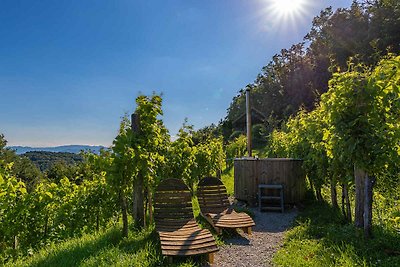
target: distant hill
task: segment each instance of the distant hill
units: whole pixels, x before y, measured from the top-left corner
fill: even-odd
[[[52,165],[56,163],[57,162],[63,162],[68,165],[74,165],[78,163],[83,161],[83,159],[81,155],[75,153],[65,152],[58,152],[38,151],[31,151],[23,154],[20,156],[29,158],[41,171],[45,171],[52,167]]]
[[[106,147],[102,146],[77,145],[63,145],[65,146],[47,147],[37,147],[15,146],[10,146],[6,148],[8,148],[15,151],[17,155],[18,154],[23,154],[27,152],[37,151],[54,152],[64,152],[73,153],[77,154],[83,150],[84,151],[90,151],[99,155],[100,149],[106,149]]]

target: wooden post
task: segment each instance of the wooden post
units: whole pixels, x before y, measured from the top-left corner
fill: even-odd
[[[121,209],[122,213],[123,227],[122,233],[123,237],[128,237],[128,222],[127,207],[127,203],[125,195],[121,194]]]
[[[208,253],[207,256],[207,261],[209,264],[213,264],[214,262],[214,253]]]
[[[373,192],[373,188],[375,181],[375,177],[367,175],[365,176],[364,197],[365,197],[364,204],[364,233],[366,238],[367,238],[371,237],[372,219],[372,212]]]
[[[145,188],[144,193],[145,198],[144,203],[144,211],[143,226],[146,227],[148,226],[147,218],[146,214],[147,216],[148,200],[148,195],[147,188]]]
[[[100,221],[100,206],[97,210],[96,215],[96,229],[97,233],[99,231]]]
[[[16,250],[18,249],[18,238],[15,234],[13,242],[13,249]]]
[[[144,227],[144,192],[143,177],[139,170],[139,173],[134,182],[133,187],[133,215],[135,220],[135,224],[140,227]],[[140,133],[140,119],[138,114],[133,113],[131,116],[131,128],[134,134],[135,133]]]
[[[222,228],[218,227],[214,227],[216,231],[217,234],[220,235],[222,234]]]
[[[244,233],[249,234],[247,235],[252,235],[252,227],[243,227],[242,229]]]
[[[248,156],[251,157],[252,157],[252,152],[251,133],[251,112],[250,93],[250,88],[247,88],[246,91],[246,117],[247,135],[247,144]]]
[[[365,198],[364,195],[365,175],[366,177],[364,170],[360,169],[355,166],[354,168],[355,182],[355,192],[356,196],[355,201],[355,226],[359,228],[363,228],[364,224],[364,202]]]
[[[131,126],[132,132],[137,133],[141,132],[140,131],[140,119],[138,114],[133,113],[131,116]]]
[[[148,206],[149,212],[149,224],[151,225],[153,222],[153,215],[152,204],[153,206],[152,201],[152,194],[151,190],[148,190],[148,202],[149,208]]]
[[[348,193],[348,187],[347,183],[343,183],[342,186],[342,212],[347,221],[350,222],[352,221],[351,208]]]
[[[342,189],[341,204],[341,209],[343,216],[347,218],[346,212],[345,199],[346,201],[345,196],[345,184],[342,184]]]
[[[135,220],[135,224],[140,227],[144,227],[144,205],[143,184],[143,180],[140,174],[136,178],[134,182],[133,199],[133,215]]]
[[[336,182],[332,175],[330,179],[330,184],[331,200],[332,205],[334,208],[338,208],[337,196],[336,183]]]

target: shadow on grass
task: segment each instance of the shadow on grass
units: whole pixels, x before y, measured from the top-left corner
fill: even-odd
[[[120,250],[121,250],[127,253],[131,253],[133,254],[137,252],[139,250],[146,247],[150,242],[155,242],[153,243],[159,242],[158,236],[156,232],[154,231],[154,227],[149,228],[151,229],[146,229],[142,231],[133,231],[133,232],[128,239],[122,239],[118,246]],[[161,250],[155,252],[161,254]]]
[[[204,266],[205,259],[205,255],[182,257],[174,257],[173,263],[168,263],[168,259],[162,255],[159,238],[153,226],[148,229],[139,231],[132,228],[128,238],[122,238],[121,232],[121,228],[112,228],[102,233],[94,235],[86,235],[82,237],[71,239],[44,249],[40,251],[31,258],[20,259],[16,262],[10,264],[10,266],[32,266],[36,267],[49,266],[65,267],[82,266],[141,266],[155,267],[158,266],[182,266],[187,267]]]
[[[59,266],[64,267],[75,266],[79,266],[81,262],[90,257],[92,257],[100,251],[104,249],[118,244],[122,238],[120,229],[114,228],[101,235],[94,239],[90,240],[75,239],[81,241],[79,242],[77,241],[70,244],[64,248],[54,251],[56,252],[51,253],[44,258],[32,263],[30,266],[38,267],[45,266]]]
[[[326,264],[339,266],[341,265],[390,266],[400,266],[400,234],[393,232],[378,226],[373,226],[373,238],[369,239],[364,239],[363,230],[356,228],[353,224],[346,222],[340,211],[334,208],[326,202],[313,202],[308,204],[306,208],[297,218],[294,224],[294,228],[288,233],[284,248],[288,256],[281,253],[278,257],[299,257],[299,259],[311,264],[318,264],[318,260]],[[321,246],[320,249],[315,249],[316,245]],[[299,250],[304,251],[303,255]],[[298,256],[289,256],[290,254]]]

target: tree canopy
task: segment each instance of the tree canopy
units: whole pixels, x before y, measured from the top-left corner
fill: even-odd
[[[293,45],[288,49],[282,49],[280,53],[275,55],[256,77],[255,81],[239,91],[230,104],[226,118],[220,122],[219,127],[226,141],[232,133],[232,122],[245,112],[245,98],[244,93],[246,88],[250,88],[252,93],[252,105],[263,113],[267,119],[266,123],[269,133],[276,126],[278,127],[292,115],[296,114],[300,109],[311,110],[315,108],[316,103],[320,100],[320,95],[328,91],[328,82],[332,77],[332,72],[347,70],[347,62],[351,57],[354,63],[361,62],[368,66],[375,66],[383,56],[390,52],[395,54],[400,52],[400,2],[393,0],[354,1],[350,8],[340,8],[334,11],[330,7],[322,10],[320,14],[314,18],[311,30],[304,38],[303,42]]]

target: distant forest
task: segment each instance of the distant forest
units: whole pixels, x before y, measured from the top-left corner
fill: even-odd
[[[31,152],[27,152],[21,155],[22,156],[26,157],[32,161],[42,172],[49,170],[56,162],[62,162],[68,165],[73,165],[83,161],[83,157],[81,155],[73,153],[65,152],[53,152],[37,151],[33,151]]]

